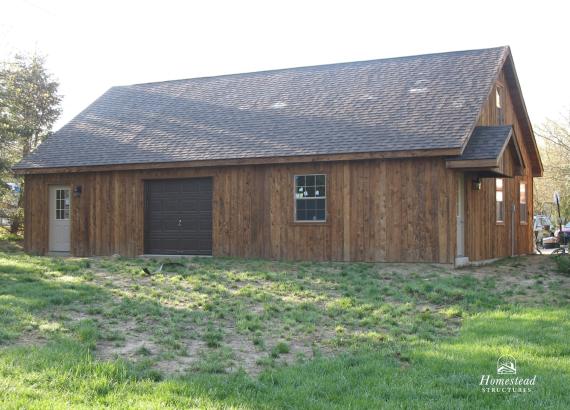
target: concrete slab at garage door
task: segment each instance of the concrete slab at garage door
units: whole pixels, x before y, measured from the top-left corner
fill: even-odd
[[[145,254],[169,254],[212,255],[212,178],[193,178],[191,179],[145,181]]]

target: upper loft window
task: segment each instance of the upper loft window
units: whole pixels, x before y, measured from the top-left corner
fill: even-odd
[[[526,182],[520,182],[519,189],[519,203],[520,219],[520,223],[525,225],[528,221],[528,210],[527,203],[526,186]]]
[[[295,222],[322,222],[326,221],[326,175],[322,174],[312,174],[310,175],[299,175],[295,176]]]
[[[505,121],[504,120],[504,96],[503,87],[499,86],[498,85],[495,89],[495,102],[497,117],[497,121],[499,125],[503,125]]]
[[[504,223],[504,216],[505,212],[504,203],[504,181],[500,178],[496,178],[496,223]]]

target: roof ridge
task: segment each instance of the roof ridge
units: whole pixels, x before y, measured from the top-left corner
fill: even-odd
[[[375,62],[395,60],[402,60],[420,57],[424,57],[471,53],[485,51],[498,50],[500,49],[505,50],[510,48],[508,45],[485,48],[439,52],[391,57],[377,59],[350,61],[302,66],[298,66],[254,71],[230,73],[217,75],[193,77],[184,78],[169,80],[154,81],[113,86],[112,88],[123,88],[141,86],[154,84],[171,83],[193,80],[204,80],[217,78],[243,76],[272,73],[294,70],[335,67],[353,64],[363,64]]]

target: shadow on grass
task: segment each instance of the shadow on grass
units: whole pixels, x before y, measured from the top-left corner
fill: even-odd
[[[0,327],[8,336],[0,351],[0,408],[52,408],[73,406],[126,408],[141,407],[182,408],[194,407],[215,408],[472,408],[562,408],[567,397],[570,369],[567,342],[570,338],[570,315],[567,309],[510,308],[479,313],[466,318],[459,337],[438,342],[389,343],[350,351],[333,358],[317,358],[305,364],[267,370],[255,380],[242,372],[228,375],[218,375],[195,373],[179,378],[164,380],[143,361],[137,364],[120,361],[101,361],[94,359],[91,349],[96,333],[89,323],[49,337],[44,346],[10,346],[11,341],[30,328],[38,330],[48,309],[63,305],[80,304],[93,305],[112,298],[120,306],[118,320],[125,319],[131,310],[141,312],[154,320],[166,319],[171,315],[180,314],[180,309],[169,308],[147,299],[120,297],[101,286],[67,280],[82,275],[87,267],[80,259],[66,261],[10,255],[8,262],[0,264]],[[538,375],[537,391],[524,395],[494,395],[481,393],[478,384],[481,374],[494,374],[496,359],[504,353],[518,358],[521,374]],[[280,282],[282,274],[274,279]]]
[[[83,275],[82,261],[64,261],[45,258],[32,258],[22,255],[3,255],[0,273],[0,408],[67,408],[73,406],[126,408],[141,407],[190,408],[194,407],[211,408],[247,408],[256,407],[256,393],[248,397],[243,393],[257,384],[243,372],[229,375],[194,374],[190,379],[173,379],[161,381],[162,375],[152,369],[148,362],[133,363],[121,360],[100,361],[94,358],[92,348],[97,337],[96,324],[89,320],[77,321],[76,325],[56,332],[41,331],[51,309],[66,305],[92,305],[113,299],[127,318],[129,308],[152,316],[154,320],[164,319],[171,314],[178,314],[180,310],[165,307],[151,301],[125,297],[119,298],[103,287],[87,283],[69,283],[69,278]],[[46,342],[39,345],[22,344],[19,337],[31,331],[42,334]]]

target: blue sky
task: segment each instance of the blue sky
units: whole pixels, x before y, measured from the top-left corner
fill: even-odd
[[[475,2],[447,1],[289,1],[134,1],[0,0],[0,59],[4,59],[16,52],[39,52],[47,55],[49,68],[59,80],[64,97],[62,117],[55,127],[63,125],[111,86],[135,83],[289,67],[371,59],[434,52],[510,45],[531,119],[535,124],[547,117],[555,118],[570,109],[570,68],[568,19],[570,15],[570,1],[479,1]]]

